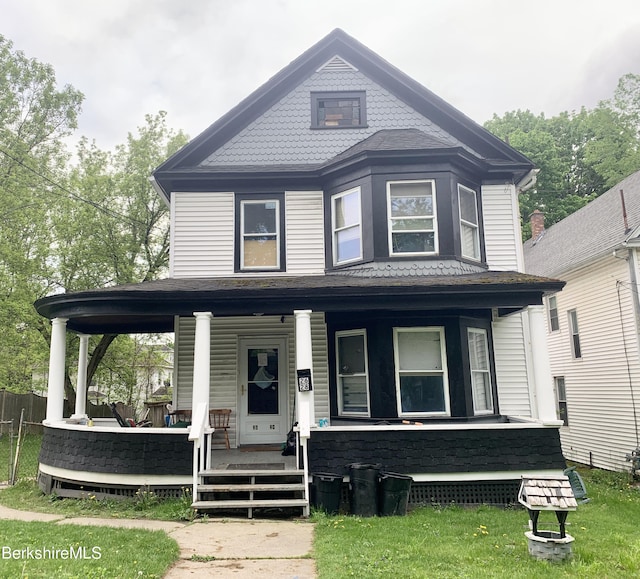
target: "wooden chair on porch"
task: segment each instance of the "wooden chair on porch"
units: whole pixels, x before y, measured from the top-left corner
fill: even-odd
[[[212,409],[209,411],[210,419],[210,424],[214,429],[215,432],[223,432],[227,451],[230,449],[230,444],[228,432],[231,412],[231,409]]]

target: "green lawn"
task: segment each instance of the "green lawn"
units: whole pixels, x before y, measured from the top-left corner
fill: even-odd
[[[528,528],[528,514],[522,509],[505,510],[488,507],[470,509],[452,506],[443,508],[428,507],[420,508],[403,517],[365,518],[346,516],[328,517],[318,513],[314,517],[317,524],[314,553],[320,578],[364,577],[443,578],[491,578],[578,577],[583,578],[640,577],[640,490],[627,484],[627,475],[598,471],[582,471],[591,501],[569,514],[567,531],[575,538],[572,561],[554,564],[535,560],[528,553],[525,532]],[[557,530],[556,518],[552,513],[541,513],[539,529]]]
[[[171,564],[178,558],[179,550],[176,542],[161,531],[153,531],[70,525],[58,525],[51,523],[12,521],[2,521],[0,528],[0,544],[2,548],[2,557],[0,561],[0,577],[57,578],[122,578],[159,578],[163,576]]]
[[[581,469],[591,501],[569,514],[567,531],[575,538],[572,560],[557,565],[538,561],[528,554],[526,536],[528,516],[524,509],[464,508],[453,506],[420,508],[402,517],[366,518],[343,516],[329,517],[317,512],[313,517],[317,527],[314,552],[320,579],[349,577],[458,578],[517,578],[546,577],[612,578],[640,577],[640,487],[630,485],[628,474]],[[169,520],[190,520],[193,516],[188,495],[182,499],[160,500],[144,492],[135,499],[120,501],[61,499],[42,495],[33,480],[24,480],[0,493],[0,504],[19,509],[56,513],[62,516],[93,516],[111,518],[143,518]],[[34,561],[26,561],[24,577],[152,577],[159,572],[151,555],[158,539],[137,550],[137,540],[122,539],[124,530],[93,529],[89,532],[102,534],[104,547],[102,559],[82,562],[48,564],[45,570],[31,566]],[[3,545],[21,549],[36,536],[42,545],[40,530],[33,531],[30,523],[11,523],[2,521]],[[76,541],[86,541],[86,530],[79,533],[70,526],[57,526],[51,536],[62,546],[74,545]],[[3,559],[0,563],[0,577],[22,576],[22,567]],[[557,530],[555,515],[542,512],[539,529]],[[24,469],[35,474],[37,459],[33,451],[25,454]],[[104,567],[113,555],[118,569]],[[57,575],[59,568],[70,570],[68,575]],[[126,575],[135,568],[143,575]],[[142,531],[125,531],[142,537]],[[0,441],[0,464],[2,464],[2,445]],[[35,437],[29,446],[37,447]]]

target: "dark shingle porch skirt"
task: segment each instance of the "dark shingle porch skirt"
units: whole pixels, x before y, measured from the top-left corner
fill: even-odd
[[[409,504],[458,503],[510,504],[515,502],[521,475],[525,473],[562,470],[565,466],[557,428],[546,428],[536,424],[496,424],[465,428],[442,426],[380,426],[334,427],[313,429],[308,444],[310,473],[336,473],[348,479],[350,463],[377,463],[386,471],[411,475],[414,479]],[[72,426],[44,426],[40,462],[39,486],[45,493],[54,492],[61,496],[80,496],[84,493],[129,496],[143,486],[166,496],[176,496],[192,484],[192,460],[193,448],[186,431],[181,432],[174,429],[121,429]],[[226,469],[229,464],[265,462],[270,463],[283,462],[286,468],[295,468],[295,457],[282,457],[279,452],[244,453],[239,449],[223,450],[213,450],[212,466]]]

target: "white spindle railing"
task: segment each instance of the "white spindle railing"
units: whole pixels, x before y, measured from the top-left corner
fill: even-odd
[[[193,441],[194,445],[193,450],[193,481],[192,500],[196,502],[197,498],[198,475],[201,468],[206,470],[210,468],[211,454],[210,439],[214,429],[209,426],[209,418],[207,405],[203,403],[198,405],[192,417],[192,422],[189,433],[189,440]]]

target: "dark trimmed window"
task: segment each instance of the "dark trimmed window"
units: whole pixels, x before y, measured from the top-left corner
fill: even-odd
[[[389,255],[430,255],[438,253],[438,244],[436,210],[435,181],[431,180],[387,181],[388,224],[389,244]]]
[[[399,416],[414,415],[449,415],[449,388],[447,375],[444,327],[403,327],[393,329],[396,391]]]
[[[367,358],[366,333],[364,329],[357,330],[336,332],[336,357],[338,396],[338,411],[340,415],[369,415],[369,400]]]
[[[311,127],[332,129],[337,128],[354,128],[366,126],[366,114],[365,91],[352,92],[311,93],[312,114]]]
[[[281,271],[285,269],[283,247],[284,199],[282,194],[276,194],[272,196],[255,196],[242,194],[236,196],[236,271]]]
[[[476,192],[468,187],[458,184],[459,211],[461,240],[461,256],[480,261],[479,221],[477,208]]]
[[[488,337],[486,329],[478,328],[468,328],[467,331],[473,400],[473,405],[475,414],[485,414],[493,412],[493,398],[491,380]]]
[[[334,265],[345,263],[361,259],[362,255],[361,201],[360,188],[358,187],[333,195],[331,199],[332,207],[333,258]]]

